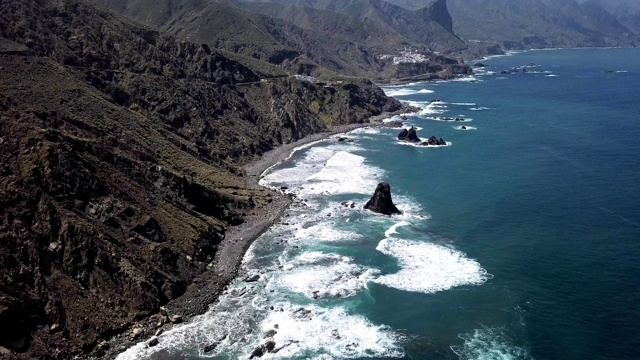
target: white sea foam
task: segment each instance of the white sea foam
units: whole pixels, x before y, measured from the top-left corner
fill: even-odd
[[[481,82],[484,80],[480,80],[474,76],[464,76],[466,77],[462,77],[454,79],[451,81],[462,82]]]
[[[470,108],[470,110],[475,111],[479,111],[488,110],[491,108],[485,107],[479,107],[475,108]]]
[[[385,237],[389,237],[394,234],[397,234],[397,230],[399,227],[411,225],[410,224],[408,221],[401,221],[397,223],[396,223],[390,227],[386,232],[385,230]]]
[[[549,74],[544,76],[548,77],[557,77],[560,75],[552,74]]]
[[[422,89],[418,91],[418,93],[425,94],[429,94],[434,93],[434,91],[429,89]]]
[[[351,258],[334,254],[326,254],[318,252],[308,252],[282,266],[289,271],[276,273],[269,284],[269,288],[285,288],[290,291],[302,294],[313,299],[328,297],[349,297],[366,287],[366,283],[376,278],[380,271],[355,264]]]
[[[476,103],[452,103],[450,104],[461,106],[476,106]]]
[[[476,130],[478,129],[476,127],[468,126],[465,125],[463,130],[463,126],[458,126],[454,127],[454,129],[463,131]]]
[[[277,332],[273,337],[276,343],[276,348],[281,348],[278,353],[268,358],[288,358],[296,356],[325,356],[324,359],[383,358],[399,358],[405,355],[398,343],[401,338],[386,326],[373,324],[363,316],[349,314],[342,308],[333,308],[327,309],[312,305],[303,308],[286,304],[280,306],[276,304],[276,308],[283,307],[283,311],[272,311],[262,323],[262,331],[266,332],[272,329],[277,325]]]
[[[363,128],[358,128],[348,132],[347,134],[378,134],[380,133],[380,129],[375,127],[361,127]]]
[[[384,89],[386,95],[392,97],[398,97],[412,95],[416,94],[420,91],[414,89],[408,88],[392,89],[386,88],[388,89]]]
[[[474,120],[471,118],[465,117],[461,116],[463,117],[457,117],[457,121],[456,118],[448,117],[426,117],[426,119],[435,121],[450,122],[454,122],[458,123],[463,122],[470,122]]]
[[[426,213],[419,203],[409,196],[403,195],[394,195],[393,198],[394,203],[398,209],[403,213],[393,217],[405,222],[410,222],[416,220],[426,220],[431,218],[430,214]]]
[[[303,157],[296,161],[294,167],[281,169],[269,172],[264,175],[260,181],[260,184],[264,186],[272,186],[272,184],[279,184],[286,183],[290,187],[300,186],[308,177],[317,172],[319,172],[328,159],[329,160],[336,152],[324,147],[313,147],[308,150]]]
[[[453,143],[445,140],[446,144],[447,145],[425,145],[424,146],[422,142],[413,142],[401,141],[397,141],[396,144],[402,145],[404,146],[408,146],[420,148],[440,148],[449,147],[453,145]]]
[[[500,329],[484,327],[485,328],[477,329],[471,334],[464,334],[459,337],[464,340],[464,344],[459,346],[451,346],[452,351],[462,360],[523,360],[532,358],[527,349],[523,347],[513,344],[513,340],[504,334]]]
[[[383,275],[375,280],[376,283],[407,291],[426,293],[432,293],[447,290],[454,287],[466,285],[478,285],[482,284],[491,277],[476,261],[466,257],[464,253],[439,245],[423,242],[412,241],[390,237],[380,241],[376,249],[381,252],[397,259],[401,268],[398,273]]]
[[[425,107],[419,112],[419,116],[424,116],[436,114],[441,114],[445,112],[447,110],[443,110],[447,107],[439,106],[435,103],[433,103]]]
[[[296,192],[304,198],[320,195],[353,193],[354,194],[367,194],[370,188],[375,188],[378,176],[383,175],[383,170],[366,164],[364,157],[352,154],[348,151],[362,150],[359,146],[348,143],[338,143],[323,147],[315,147],[308,150],[300,159],[296,160],[294,167],[279,169],[266,173],[260,181],[261,185],[276,188],[285,184],[289,189],[288,191]]]
[[[304,197],[320,195],[321,194],[329,195],[344,194],[369,194],[372,188],[376,187],[379,176],[384,172],[380,169],[365,163],[365,158],[345,151],[339,151],[326,161],[325,166],[318,172],[310,176],[306,179],[304,189],[300,190],[300,195]]]
[[[359,239],[362,236],[355,232],[335,229],[335,223],[328,221],[323,221],[314,225],[297,230],[294,235],[296,239],[302,239],[302,240],[316,243],[319,242],[331,242],[350,241]]]

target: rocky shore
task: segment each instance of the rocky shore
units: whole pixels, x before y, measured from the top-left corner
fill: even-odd
[[[159,313],[142,320],[123,333],[113,337],[110,341],[98,344],[93,354],[107,358],[114,358],[119,354],[140,341],[147,341],[149,346],[156,346],[159,334],[183,322],[189,321],[191,317],[205,313],[230,283],[238,276],[243,256],[253,242],[282,216],[292,202],[291,195],[274,192],[270,203],[262,208],[256,208],[252,214],[244,218],[244,222],[237,226],[230,228],[213,261],[209,266],[211,270],[203,274],[194,281],[183,295],[163,307]],[[333,135],[348,132],[358,128],[384,126],[383,120],[392,116],[417,110],[409,106],[405,106],[400,110],[371,117],[364,123],[335,126],[332,130],[310,135],[291,143],[283,145],[263,154],[259,159],[244,166],[245,180],[252,184],[258,184],[261,175],[268,169],[288,159],[296,148],[323,140]]]

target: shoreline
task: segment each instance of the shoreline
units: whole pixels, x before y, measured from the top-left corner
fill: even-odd
[[[114,336],[106,343],[96,345],[98,351],[102,350],[105,358],[115,358],[121,353],[140,342],[146,341],[151,344],[161,333],[190,320],[194,317],[206,313],[233,280],[240,276],[242,261],[246,253],[255,240],[263,234],[282,217],[293,201],[293,197],[274,190],[274,200],[265,207],[258,209],[251,215],[246,217],[241,225],[230,227],[216,254],[212,263],[208,266],[208,270],[199,275],[189,286],[184,294],[161,308],[159,312],[131,325],[128,330]],[[386,112],[370,117],[367,122],[334,126],[329,130],[309,135],[292,143],[282,145],[265,153],[258,159],[243,166],[246,181],[254,185],[258,185],[261,175],[269,169],[287,160],[297,149],[328,139],[334,135],[345,133],[361,128],[384,126],[383,120],[393,116],[416,111],[413,107],[404,104],[400,110],[393,112]],[[168,321],[174,316],[180,316],[179,321]]]

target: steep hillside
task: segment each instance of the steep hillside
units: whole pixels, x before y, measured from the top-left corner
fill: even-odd
[[[396,5],[389,1],[379,0],[353,0],[349,1],[323,0],[316,1],[308,0],[297,0],[293,1],[281,0],[264,0],[260,1],[246,1],[246,3],[254,3],[261,2],[269,5],[261,7],[265,9],[275,3],[294,5],[298,7],[310,7],[332,13],[345,14],[364,23],[373,28],[382,30],[386,33],[396,33],[405,39],[406,45],[427,46],[433,50],[446,52],[463,47],[464,43],[455,36],[451,24],[451,19],[446,6],[446,0],[429,1],[427,5],[415,10],[409,10]],[[304,27],[309,27],[313,24],[299,24]],[[350,36],[348,32],[343,35]]]
[[[276,195],[245,181],[239,166],[279,144],[287,143],[338,124],[365,121],[368,116],[400,108],[399,102],[385,97],[381,90],[364,81],[327,88],[289,78],[257,62],[239,62],[207,46],[191,43],[131,24],[114,15],[81,0],[25,0],[0,3],[0,187],[0,323],[12,325],[0,327],[0,353],[5,357],[66,359],[76,355],[101,354],[105,340],[130,328],[133,323],[157,313],[160,307],[192,290],[192,281],[205,272],[221,286],[234,275],[217,269],[213,261],[229,229],[243,222],[247,215],[263,211]]]
[[[618,18],[621,18],[640,12],[640,3],[636,0],[581,0],[578,2],[582,3],[590,1],[596,1],[604,8],[610,13]]]
[[[617,18],[619,22],[640,37],[640,2],[635,0],[589,0],[592,1],[597,1],[609,12]]]
[[[573,1],[518,0],[449,0],[449,7],[454,19],[454,30],[469,43],[473,42],[490,44],[497,43],[505,49],[548,48],[558,47],[623,46],[634,45],[639,39],[601,7],[591,2],[580,5]]]
[[[431,7],[417,12],[409,11],[383,1],[361,0],[348,2],[334,1],[297,1],[257,2],[193,1],[167,0],[160,8],[153,0],[100,0],[104,4],[136,21],[156,27],[182,38],[261,59],[293,73],[334,76],[338,74],[353,76],[364,76],[380,80],[395,77],[395,68],[381,59],[382,55],[398,55],[405,46],[426,50],[443,51],[464,47],[462,42],[438,22],[431,19],[434,15]],[[442,9],[436,7],[436,14],[442,17],[445,26],[449,26],[446,16],[442,16]]]
[[[467,48],[460,53],[466,57],[500,53],[506,50],[537,48],[572,47],[632,46],[640,43],[640,37],[633,31],[634,23],[632,14],[639,10],[633,11],[640,3],[632,0],[586,0],[582,1],[568,0],[448,0],[447,5],[453,19],[453,32],[465,40]],[[416,10],[430,4],[432,0],[387,0],[408,9]],[[628,17],[623,20],[619,12],[625,12]]]

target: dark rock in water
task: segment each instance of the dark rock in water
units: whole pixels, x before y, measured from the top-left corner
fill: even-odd
[[[403,116],[405,115],[401,116],[402,121],[403,120],[407,120],[407,116]]]
[[[286,190],[289,188],[286,186],[281,186],[280,189],[282,190]]]
[[[505,70],[501,70],[500,73],[500,74],[505,75],[505,74],[509,74],[509,72]]]
[[[386,182],[382,182],[378,184],[378,185],[373,195],[369,201],[364,205],[364,209],[366,209],[378,213],[386,215],[399,214],[401,213],[395,206],[392,201],[390,189],[390,185]]]
[[[258,358],[256,357],[261,357],[265,354],[265,350],[262,345],[257,347],[252,351],[252,352],[249,359]]]
[[[265,338],[271,338],[277,334],[277,330],[273,329],[266,331],[264,337]]]
[[[271,353],[275,349],[276,343],[273,339],[268,339],[264,345],[264,346],[267,351]]]
[[[419,142],[421,141],[419,137],[417,136],[415,128],[413,126],[409,129],[403,129],[399,135],[398,134],[398,139],[404,141],[415,142]]]
[[[462,126],[461,128],[462,130],[466,130],[468,128],[466,126]]]
[[[203,348],[204,353],[208,353],[214,350],[217,346],[217,344],[215,343],[207,345]]]
[[[479,62],[472,65],[475,67],[479,67],[481,68],[483,67],[487,67],[488,65],[481,63],[483,62]]]
[[[343,142],[347,140],[348,139],[344,137],[340,137],[336,140],[339,142]]]
[[[275,348],[276,344],[275,340],[271,339],[268,339],[265,343],[255,348],[252,352],[249,359],[251,359],[264,356],[267,353],[271,353],[275,352]]]
[[[307,310],[303,308],[299,308],[293,312],[294,317],[298,318],[299,319],[310,319],[311,317],[311,310]]]
[[[244,280],[246,282],[255,282],[259,280],[260,279],[260,275],[258,274],[254,274],[256,275],[246,277]]]
[[[148,346],[151,347],[158,345],[159,341],[157,337],[155,337],[150,340],[149,339]]]
[[[431,136],[428,140],[422,143],[423,145],[436,146],[442,146],[447,145],[446,141],[445,141],[441,138],[438,139],[437,137],[433,136]]]

